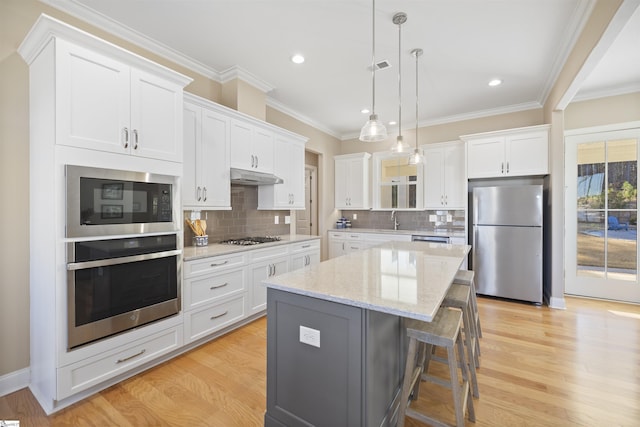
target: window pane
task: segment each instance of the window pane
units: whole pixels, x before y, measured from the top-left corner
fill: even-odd
[[[605,225],[603,212],[595,212],[591,211],[585,216],[581,218],[579,211],[577,241],[577,276],[595,276],[604,277],[605,257]]]
[[[628,211],[609,211],[607,221],[608,225],[607,236],[607,277],[623,280],[635,280],[637,273],[637,237],[636,226],[631,224],[629,220],[632,216],[632,213]],[[635,210],[633,215],[635,218]]]
[[[577,204],[578,210],[585,209],[604,209],[605,160],[605,142],[595,142],[593,143],[580,144],[577,149],[577,158],[578,162],[577,169],[578,176],[577,183]]]
[[[608,209],[635,209],[637,205],[637,165],[636,140],[620,140],[618,141],[608,141],[607,146],[608,174]]]

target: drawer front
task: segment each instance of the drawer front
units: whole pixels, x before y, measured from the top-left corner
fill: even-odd
[[[245,296],[243,295],[222,303],[188,313],[186,313],[184,326],[185,330],[185,342],[187,343],[204,337],[245,317]]]
[[[192,261],[188,261],[184,263],[184,277],[187,278],[196,275],[224,270],[232,267],[243,266],[245,262],[245,253],[236,254],[223,256],[206,258]]]
[[[311,241],[307,241],[296,243],[291,245],[291,252],[294,253],[310,251],[319,250],[320,248],[320,242],[317,240],[309,240]]]
[[[185,311],[205,304],[214,302],[219,299],[243,292],[245,289],[244,282],[244,269],[240,269],[227,272],[203,276],[198,276],[194,278],[186,279],[184,283],[185,301]]]
[[[266,260],[275,257],[283,256],[287,256],[289,252],[289,245],[280,245],[272,248],[252,251],[251,250],[250,254],[252,262]]]
[[[58,382],[57,399],[60,400],[87,389],[109,379],[126,372],[131,369],[165,354],[177,349],[182,346],[182,327],[178,326],[152,335],[127,346],[123,346],[106,353],[58,369]]]

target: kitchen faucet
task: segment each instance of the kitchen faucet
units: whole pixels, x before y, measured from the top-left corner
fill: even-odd
[[[399,225],[400,225],[397,220],[396,211],[394,210],[392,210],[391,215],[391,219],[394,223],[394,230],[397,230]]]

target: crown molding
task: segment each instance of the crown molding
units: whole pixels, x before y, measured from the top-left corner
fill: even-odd
[[[266,104],[270,107],[279,111],[303,123],[308,125],[337,139],[341,139],[340,135],[331,129],[320,123],[314,120],[291,109],[273,98],[267,97]]]
[[[584,101],[603,98],[630,94],[640,92],[640,83],[632,83],[630,84],[613,88],[597,89],[586,91],[580,91],[572,98],[571,103]]]
[[[248,71],[238,66],[233,66],[225,70],[220,73],[220,82],[223,84],[235,79],[240,79],[266,93],[272,92],[271,91],[276,88],[272,85],[252,74]]]
[[[195,60],[128,27],[123,25],[112,19],[89,8],[75,0],[39,0],[39,1],[88,23],[115,36],[132,43],[142,48],[159,55],[177,64],[185,67],[217,82],[221,81],[219,72]]]

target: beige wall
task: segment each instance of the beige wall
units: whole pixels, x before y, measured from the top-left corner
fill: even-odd
[[[565,129],[576,129],[607,125],[619,123],[631,122],[640,120],[640,92],[635,93],[570,103],[564,113],[564,117]]]

